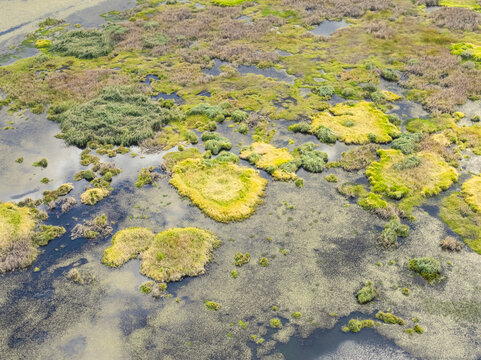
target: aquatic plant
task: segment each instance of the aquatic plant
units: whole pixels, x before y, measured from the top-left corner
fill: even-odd
[[[59,226],[45,225],[41,225],[38,230],[35,234],[32,239],[35,244],[39,246],[44,246],[48,244],[52,240],[65,234],[67,230],[63,227]]]
[[[85,192],[81,194],[81,202],[84,204],[92,206],[94,205],[103,199],[110,194],[110,191],[104,188],[90,188],[85,191]]]
[[[178,281],[187,276],[196,276],[205,273],[204,265],[211,259],[212,251],[220,245],[220,240],[212,233],[206,230],[195,228],[176,228],[166,230],[156,235],[142,254],[141,273],[160,282]]]
[[[335,183],[339,181],[338,180],[337,176],[333,174],[328,174],[330,175],[325,176],[325,180],[329,182]]]
[[[147,281],[140,285],[139,290],[141,293],[146,294],[150,294],[152,291],[155,284],[155,282],[153,281]]]
[[[63,34],[52,41],[49,51],[59,53],[65,56],[74,56],[80,59],[91,59],[107,55],[113,50],[113,44],[109,32],[103,30],[88,29],[84,30],[72,30]]]
[[[49,191],[47,190],[43,192],[43,200],[45,204],[48,204],[56,200],[58,197],[66,195],[72,191],[74,187],[73,187],[72,183],[67,183],[60,186],[60,187],[55,190]]]
[[[146,185],[154,183],[155,181],[161,177],[161,173],[154,172],[155,168],[155,167],[152,166],[148,168],[142,168],[139,174],[135,183],[135,187],[141,188]]]
[[[221,150],[230,150],[232,146],[231,142],[226,138],[215,132],[207,132],[202,135],[202,141],[204,141],[205,150],[209,151],[216,156]]]
[[[255,170],[230,163],[206,162],[200,159],[187,159],[177,164],[173,169],[173,174],[170,183],[175,186],[181,195],[187,196],[209,216],[218,221],[225,222],[242,220],[250,216],[261,201],[267,181],[261,177]]]
[[[288,127],[288,130],[297,133],[307,133],[309,132],[311,128],[310,124],[304,121],[296,124],[293,124]]]
[[[359,303],[361,304],[365,304],[371,301],[376,297],[378,296],[378,292],[374,285],[374,283],[370,280],[369,280],[365,282],[363,287],[357,292],[356,297]]]
[[[154,235],[151,230],[145,228],[135,227],[121,230],[113,236],[111,246],[104,250],[102,261],[103,264],[113,267],[119,267],[131,259],[137,257],[141,252],[145,251],[152,241],[154,237]]]
[[[77,268],[73,268],[69,270],[65,276],[67,279],[79,285],[86,285],[90,284],[95,281],[95,278],[93,274],[88,271],[82,269],[80,270]]]
[[[108,236],[112,233],[113,229],[109,224],[107,216],[104,214],[98,216],[91,220],[85,220],[81,223],[76,224],[71,231],[71,238],[72,240],[83,237],[87,239],[104,238]]]
[[[233,270],[232,272],[231,270],[230,276],[234,279],[238,278],[239,274],[237,270]]]
[[[409,268],[415,272],[419,274],[430,283],[431,283],[441,278],[442,270],[440,262],[437,259],[429,257],[423,257],[417,258],[412,259],[409,263]]]

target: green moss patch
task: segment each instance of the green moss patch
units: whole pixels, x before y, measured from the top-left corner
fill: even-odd
[[[417,258],[412,259],[409,263],[409,268],[415,272],[419,274],[430,283],[440,279],[442,274],[442,268],[440,263],[437,259],[429,257],[423,257]]]
[[[365,304],[372,301],[378,294],[378,292],[374,285],[374,284],[371,280],[367,280],[369,281],[366,281],[363,287],[357,292],[356,297],[359,303],[361,304]]]
[[[388,324],[393,324],[404,325],[405,323],[405,321],[401,318],[393,314],[392,313],[379,311],[376,315],[376,318]]]
[[[90,188],[92,189],[88,189],[83,193],[81,195],[81,202],[84,204],[92,206],[94,205],[103,199],[110,194],[110,191],[104,188]]]
[[[456,170],[445,162],[443,158],[434,153],[426,152],[420,152],[414,157],[409,157],[405,155],[399,150],[388,149],[390,150],[379,150],[378,153],[381,157],[380,161],[372,163],[367,169],[366,173],[372,186],[374,192],[397,200],[401,199],[399,206],[402,210],[410,211],[412,207],[421,204],[424,198],[436,195],[452,186],[458,180],[458,174]]]
[[[360,170],[366,168],[369,164],[378,159],[377,152],[379,145],[373,144],[368,144],[353,148],[347,152],[343,152],[339,164],[344,170],[349,171],[355,171]]]
[[[311,125],[310,132],[316,135],[321,141],[326,135],[324,129],[329,129],[336,138],[348,144],[365,144],[370,142],[381,143],[385,143],[389,142],[395,137],[399,136],[400,132],[398,127],[389,122],[388,116],[376,108],[370,103],[363,101],[352,104],[340,103],[329,109],[314,116]],[[322,134],[317,135],[321,129]]]
[[[131,259],[136,258],[138,254],[146,250],[149,245],[154,238],[154,234],[148,229],[137,227],[131,228],[124,229],[116,233],[113,237],[111,246],[104,251],[102,261],[105,264],[112,267],[117,267],[122,265]]]
[[[173,174],[170,183],[175,186],[181,195],[187,196],[209,216],[218,221],[225,222],[242,220],[250,216],[261,201],[267,181],[260,176],[255,170],[230,163],[215,162],[215,160],[187,159],[176,165],[173,169]]]
[[[360,331],[361,329],[365,328],[369,328],[374,326],[374,321],[370,319],[361,320],[355,319],[350,319],[347,326],[343,327],[342,330],[344,332],[351,332],[356,333]]]
[[[50,45],[49,51],[59,53],[65,56],[74,56],[81,59],[91,59],[107,55],[113,50],[113,44],[110,35],[107,31],[94,29],[87,30],[73,30],[63,34],[58,38],[53,41]]]
[[[175,165],[187,159],[198,159],[202,158],[202,154],[195,148],[190,148],[182,151],[170,152],[163,156],[164,161],[162,167],[167,171],[171,172]]]

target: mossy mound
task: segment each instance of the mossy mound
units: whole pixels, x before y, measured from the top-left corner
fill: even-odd
[[[339,164],[344,170],[349,171],[355,171],[363,169],[367,167],[371,163],[377,159],[377,150],[379,149],[379,145],[373,144],[367,144],[355,148],[347,152],[343,152]]]
[[[465,200],[477,213],[481,213],[481,176],[477,175],[479,176],[474,176],[470,179],[465,182],[462,187],[462,193]]]
[[[36,247],[31,240],[37,223],[34,215],[28,207],[20,207],[12,203],[0,203],[0,273],[26,267],[30,265],[35,261],[38,252]]]
[[[164,161],[162,167],[166,170],[170,172],[174,167],[178,163],[190,158],[194,159],[198,159],[202,158],[202,155],[198,149],[194,148],[190,148],[182,151],[170,152],[163,156]]]
[[[380,161],[372,163],[367,169],[366,172],[374,192],[397,200],[402,199],[399,205],[402,210],[407,211],[411,210],[413,206],[419,205],[425,197],[436,195],[452,186],[458,180],[458,174],[456,170],[445,162],[442,157],[434,153],[426,152],[420,152],[415,157],[405,155],[399,150],[390,149],[386,150],[381,149],[377,152],[381,157]]]
[[[369,280],[365,282],[364,286],[360,289],[356,295],[357,301],[361,304],[365,304],[373,300],[378,294],[378,292],[374,285],[374,283],[370,280]]]
[[[88,189],[82,194],[81,195],[81,202],[84,204],[92,206],[94,205],[103,199],[110,194],[109,190],[108,190],[104,188],[90,188],[92,189]]]
[[[102,261],[105,264],[112,267],[117,267],[122,265],[131,259],[137,257],[139,253],[147,249],[154,237],[154,233],[146,228],[135,227],[121,230],[114,235],[112,239],[112,245],[104,251]]]
[[[206,230],[195,228],[176,228],[164,231],[156,235],[146,251],[142,255],[141,273],[158,281],[166,282],[173,281],[178,281],[187,276],[195,276],[205,273],[204,265],[211,259],[212,250],[220,245],[220,242],[214,234]]]
[[[342,330],[344,332],[351,332],[356,333],[360,331],[362,329],[368,327],[373,327],[374,325],[374,321],[370,319],[361,320],[355,319],[350,319],[347,326],[343,327]]]
[[[43,200],[45,204],[48,204],[56,200],[58,197],[67,195],[71,191],[74,189],[72,183],[67,183],[60,186],[60,187],[55,190],[49,191],[44,191],[43,194],[44,198]]]
[[[390,122],[387,115],[377,109],[370,103],[362,101],[357,103],[351,104],[341,103],[336,105],[327,111],[322,112],[314,116],[312,120],[310,132],[316,135],[320,129],[329,129],[337,139],[348,144],[364,144],[372,142],[379,143],[385,143],[389,142],[400,134],[399,128]]]
[[[405,321],[401,318],[393,314],[392,313],[379,311],[376,315],[376,318],[388,324],[393,324],[404,325],[405,323]]]
[[[299,164],[291,166],[287,165],[295,160],[294,156],[285,148],[277,148],[269,144],[258,142],[254,142],[251,146],[243,148],[240,153],[240,157],[247,160],[257,167],[261,169],[265,170],[271,174],[275,180],[280,180],[285,181],[294,180],[298,177],[295,173],[299,166]]]
[[[250,216],[261,201],[267,181],[260,176],[255,170],[230,163],[215,162],[215,160],[187,159],[176,165],[173,169],[173,175],[170,183],[175,186],[181,195],[187,196],[209,216],[218,221],[225,222],[242,220]]]
[[[112,240],[112,245],[104,251],[102,262],[106,265],[113,267],[118,267],[141,254],[141,273],[155,280],[163,282],[178,281],[187,276],[196,276],[205,273],[205,264],[210,260],[213,249],[220,245],[220,241],[212,232],[198,228],[177,228],[169,229],[154,235],[149,229],[136,227],[124,229],[115,234]]]
[[[152,136],[170,121],[182,119],[183,113],[175,109],[167,109],[154,102],[146,95],[139,92],[138,88],[126,86],[105,88],[96,98],[83,104],[75,106],[58,115],[54,118],[61,123],[61,127],[65,141],[69,144],[85,147],[89,141],[95,141],[100,144],[112,144],[129,146],[138,144],[139,142]]]
[[[440,210],[440,216],[445,223],[455,232],[460,235],[468,246],[479,254],[481,254],[481,214],[473,209],[466,201],[461,193],[453,193],[448,197],[444,198]]]

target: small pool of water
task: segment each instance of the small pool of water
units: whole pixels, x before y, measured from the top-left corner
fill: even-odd
[[[338,21],[334,21],[326,20],[321,23],[314,28],[311,32],[313,34],[317,36],[329,36],[337,30],[346,27],[350,25],[344,20]]]
[[[242,75],[248,74],[252,74],[263,75],[264,77],[268,77],[276,79],[279,81],[283,81],[289,84],[294,84],[295,76],[289,74],[283,69],[277,69],[273,67],[262,69],[252,65],[248,66],[244,65],[240,65],[238,68],[239,73],[244,74]]]
[[[221,74],[222,70],[221,69],[222,66],[226,65],[230,65],[230,63],[219,59],[215,59],[213,60],[214,64],[211,68],[205,68],[201,71],[205,74],[208,74],[213,76],[217,76]]]
[[[427,6],[426,8],[426,12],[429,14],[433,12],[442,8],[442,6]]]
[[[172,99],[177,104],[182,104],[184,103],[184,99],[175,92],[170,94],[165,93],[161,92],[156,95],[151,97],[153,101],[154,100],[157,101],[160,99],[167,100]]]

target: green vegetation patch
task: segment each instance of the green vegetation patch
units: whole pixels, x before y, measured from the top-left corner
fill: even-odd
[[[277,148],[269,144],[261,142],[254,142],[250,147],[245,147],[241,150],[240,157],[247,160],[259,168],[265,170],[271,174],[275,180],[280,180],[285,181],[294,180],[298,177],[295,173],[300,165],[292,164],[294,161],[294,156],[289,152],[287,148]]]
[[[333,107],[314,116],[312,120],[310,132],[316,135],[321,140],[326,137],[325,129],[329,129],[336,138],[348,144],[364,144],[372,142],[379,143],[385,143],[389,142],[395,137],[399,136],[400,132],[399,128],[390,122],[388,116],[381,111],[377,109],[370,103],[363,101],[354,104],[342,103],[338,104]]]
[[[35,261],[38,252],[36,247],[32,241],[32,237],[37,223],[35,217],[30,208],[26,207],[20,207],[12,203],[7,202],[5,203],[0,203],[0,273],[2,273],[29,266]]]
[[[83,193],[81,195],[81,202],[84,204],[92,206],[94,205],[106,197],[110,194],[110,190],[103,188],[90,188],[92,189],[88,189]]]
[[[366,172],[374,192],[397,200],[402,199],[399,206],[402,210],[408,211],[414,206],[418,205],[427,197],[436,195],[452,186],[458,180],[458,173],[454,168],[446,163],[442,157],[437,154],[428,152],[419,152],[415,157],[404,155],[400,150],[388,149],[386,150],[382,149],[377,152],[381,157],[380,161],[372,163],[367,169]]]
[[[230,140],[226,138],[215,132],[207,132],[202,135],[202,141],[204,141],[205,150],[209,151],[216,156],[221,150],[230,150],[232,146]]]
[[[178,281],[187,276],[196,276],[205,273],[205,264],[210,260],[213,249],[220,245],[220,240],[211,232],[197,228],[174,228],[162,232],[156,235],[147,249],[142,254],[141,273],[153,279],[163,282]]]
[[[39,228],[38,233],[37,231],[33,237],[33,239],[34,243],[40,246],[44,246],[46,245],[52,240],[65,234],[67,230],[63,227],[59,226],[45,225],[41,225]]]
[[[369,280],[365,282],[364,286],[360,289],[356,295],[357,299],[360,304],[365,304],[373,300],[374,300],[374,298],[378,296],[378,292],[374,285],[374,283],[370,280]]]
[[[383,321],[384,322],[389,324],[393,324],[404,325],[405,323],[405,321],[401,318],[393,314],[392,313],[379,311],[376,315],[376,318]]]
[[[94,29],[90,29],[86,30],[73,30],[63,34],[52,42],[49,51],[59,53],[65,56],[73,56],[82,59],[91,59],[107,55],[113,50],[113,44],[110,35],[107,31]]]
[[[451,47],[451,51],[454,55],[458,55],[465,59],[469,60],[473,60],[479,62],[481,62],[481,46],[470,43],[456,43],[458,44],[453,44]]]
[[[361,329],[365,328],[369,328],[374,326],[374,321],[370,319],[361,320],[355,319],[350,319],[347,326],[343,327],[342,330],[344,332],[351,332],[356,333],[360,331]]]
[[[387,248],[394,247],[398,246],[398,237],[406,237],[409,232],[409,228],[407,225],[403,225],[400,221],[399,217],[395,217],[389,221],[385,226],[380,236],[379,237],[379,241],[381,245]]]
[[[122,229],[113,236],[111,246],[104,251],[102,261],[106,265],[113,267],[119,267],[131,259],[137,257],[139,253],[145,251],[154,238],[153,232],[148,229],[139,227]]]
[[[462,189],[462,193],[465,200],[477,213],[481,213],[481,176],[477,175],[472,177],[463,184]]]
[[[185,150],[181,151],[167,153],[163,158],[164,160],[162,167],[167,171],[171,172],[175,165],[187,159],[198,159],[202,158],[202,155],[197,148],[190,148]]]
[[[104,89],[96,98],[83,104],[77,105],[58,115],[56,119],[60,122],[65,141],[69,144],[85,147],[89,141],[95,141],[101,144],[112,144],[129,146],[137,144],[141,141],[152,136],[170,121],[177,120],[183,117],[182,113],[175,109],[162,108],[159,104],[151,101],[149,97],[139,92],[137,87],[119,86]]]
[[[225,222],[242,220],[250,216],[261,201],[267,182],[253,169],[230,163],[218,162],[214,160],[187,159],[177,164],[173,169],[173,174],[170,183],[175,186],[181,195],[187,196],[209,216],[218,221]]]
[[[72,183],[67,183],[60,186],[60,187],[55,190],[49,191],[44,191],[43,194],[44,198],[43,200],[45,204],[48,204],[56,200],[58,197],[67,195],[69,193],[74,189]]]
[[[366,144],[368,145],[363,145],[350,150],[347,152],[343,152],[340,160],[339,164],[344,170],[349,171],[355,171],[360,170],[365,168],[374,161],[378,159],[377,152],[379,145],[375,144]]]
[[[437,259],[429,257],[421,257],[412,259],[409,263],[409,268],[415,272],[419,274],[430,283],[440,279],[442,274],[442,268],[440,263]]]
[[[454,193],[442,200],[442,204],[440,210],[440,216],[445,223],[455,232],[460,235],[468,246],[479,254],[481,254],[481,214],[473,209],[466,201],[461,193]]]
[[[219,6],[235,6],[239,5],[248,0],[212,0],[212,3]]]

